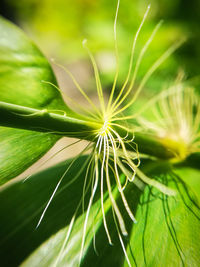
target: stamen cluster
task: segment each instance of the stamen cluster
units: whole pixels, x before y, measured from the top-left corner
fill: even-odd
[[[88,48],[86,40],[84,40],[83,45],[87,51],[91,60],[93,67],[95,76],[97,93],[99,100],[100,108],[97,108],[78,83],[72,74],[64,68],[70,76],[79,91],[91,107],[91,111],[86,110],[82,107],[78,107],[86,114],[85,117],[101,126],[95,130],[95,137],[93,145],[90,143],[82,153],[86,151],[90,148],[92,151],[89,161],[85,180],[86,182],[90,167],[92,175],[90,181],[91,193],[85,217],[79,263],[81,263],[86,235],[86,229],[90,211],[94,197],[100,182],[101,208],[104,226],[108,239],[109,243],[112,244],[111,238],[106,220],[104,205],[104,199],[105,187],[113,210],[113,215],[118,235],[129,266],[131,266],[127,255],[121,235],[128,235],[123,217],[115,199],[111,182],[111,176],[114,177],[118,191],[124,205],[126,211],[134,224],[136,221],[124,193],[124,190],[128,182],[134,182],[136,174],[143,183],[149,184],[157,188],[162,192],[170,195],[174,194],[174,191],[154,180],[149,178],[139,170],[140,160],[137,145],[133,143],[134,135],[134,131],[132,130],[133,140],[128,139],[128,136],[122,137],[117,129],[122,129],[130,133],[130,129],[123,125],[122,121],[126,121],[135,117],[135,113],[133,116],[125,116],[121,113],[126,111],[136,100],[148,79],[164,60],[168,57],[182,44],[183,39],[172,45],[161,57],[156,60],[146,73],[137,88],[134,88],[136,77],[145,53],[162,23],[157,24],[149,38],[142,49],[136,62],[133,71],[133,65],[134,53],[137,40],[142,27],[149,12],[150,6],[148,6],[141,23],[134,37],[132,47],[130,59],[130,63],[127,76],[121,89],[117,93],[116,91],[119,69],[117,40],[116,27],[118,12],[120,0],[118,0],[114,26],[115,56],[116,54],[116,73],[107,105],[105,102],[103,91],[96,62],[92,54]],[[70,234],[77,212],[76,210],[71,222],[65,243],[69,238]],[[42,218],[56,191],[64,175],[62,176],[54,192],[43,213]],[[83,199],[88,188],[88,186],[84,185],[83,194]],[[121,173],[125,174],[125,183],[122,184]],[[127,147],[127,143],[132,147],[131,153]],[[134,94],[131,93],[134,89]]]

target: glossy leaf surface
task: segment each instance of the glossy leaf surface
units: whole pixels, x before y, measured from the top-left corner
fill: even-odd
[[[0,195],[0,201],[5,204],[0,209],[2,226],[1,237],[1,260],[8,266],[16,266],[23,261],[22,266],[50,266],[55,264],[64,242],[71,219],[82,197],[83,187],[88,162],[88,158],[84,156],[76,160],[62,182],[39,227],[35,229],[41,215],[58,181],[69,165],[71,161],[66,162],[35,175],[24,183],[18,182],[5,186]],[[198,203],[191,191],[176,174],[170,172],[152,176],[177,189],[177,194],[174,198],[164,195],[154,188],[147,186],[143,193],[130,183],[125,192],[129,204],[137,219],[137,224],[133,223],[128,216],[119,198],[118,203],[126,224],[129,233],[129,237],[122,237],[131,266],[167,266],[199,266],[199,241],[200,213]],[[100,188],[98,189],[94,203],[92,207],[88,221],[82,262],[81,266],[91,266],[95,261],[95,266],[128,266],[126,258],[120,243],[113,218],[110,201],[105,197],[105,207],[107,222],[113,243],[113,247],[109,245],[103,224],[99,195]],[[59,257],[58,266],[64,266],[67,261],[68,266],[76,266],[79,260],[85,216],[79,208],[69,241]],[[90,188],[85,200],[85,211],[91,192]],[[95,233],[95,250],[93,241]],[[12,257],[8,256],[12,250]]]
[[[56,80],[49,64],[46,59],[38,49],[23,32],[11,23],[1,17],[0,18],[0,30],[1,34],[0,39],[0,101],[19,105],[41,109],[69,110],[64,103],[60,94],[55,88],[41,81],[47,81],[56,84]],[[19,174],[29,166],[31,165],[53,145],[57,139],[59,138],[50,134],[44,134],[21,130],[0,127],[0,184],[2,184]]]

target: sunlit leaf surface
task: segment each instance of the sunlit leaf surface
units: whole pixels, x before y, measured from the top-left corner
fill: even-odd
[[[45,207],[58,181],[66,170],[72,160],[68,161],[35,175],[25,182],[19,181],[4,187],[0,195],[0,202],[5,204],[0,208],[1,220],[1,261],[6,266],[17,266],[22,262],[22,266],[51,266],[58,260],[58,266],[77,266],[79,259],[83,234],[83,227],[85,219],[85,213],[82,215],[82,207],[78,210],[76,219],[68,242],[64,246],[64,242],[73,215],[82,197],[88,157],[84,156],[75,161],[60,186],[41,223],[36,230],[36,226]],[[118,204],[125,220],[129,236],[122,239],[130,262],[132,266],[199,266],[200,261],[199,254],[199,247],[200,237],[199,233],[200,221],[200,215],[199,208],[193,193],[176,174],[171,172],[167,173],[163,171],[163,174],[152,174],[153,177],[177,189],[177,195],[173,197],[164,195],[154,188],[147,186],[143,193],[132,184],[128,186],[125,192],[129,204],[138,221],[135,225],[126,213],[119,197]],[[91,266],[95,261],[95,266],[128,266],[117,232],[113,217],[110,201],[106,196],[104,202],[108,226],[112,240],[113,246],[109,245],[103,223],[98,188],[96,197],[90,213],[87,225],[86,238],[81,266]],[[87,207],[91,189],[85,197],[85,211]],[[116,196],[117,191],[113,188]]]
[[[0,17],[0,30],[1,34],[0,39],[0,101],[35,108],[42,109],[47,108],[52,110],[56,109],[67,110],[59,92],[53,87],[41,81],[48,81],[56,84],[56,80],[49,64],[46,59],[32,42],[27,38],[23,32],[11,23]],[[29,166],[32,164],[52,146],[58,138],[50,134],[44,134],[21,130],[0,127],[0,184],[4,183],[19,174]]]
[[[135,267],[136,266],[199,266],[200,262],[199,250],[200,234],[199,230],[200,224],[200,211],[199,207],[194,200],[195,198],[193,194],[177,175],[172,173],[169,175],[164,175],[161,179],[168,184],[175,187],[178,191],[176,197],[169,197],[159,192],[154,188],[147,187],[142,196],[137,211],[138,224],[136,224],[131,233],[130,245],[128,248],[128,253]]]

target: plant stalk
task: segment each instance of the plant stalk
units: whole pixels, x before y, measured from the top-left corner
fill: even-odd
[[[8,103],[4,102],[0,102],[0,126],[15,128],[34,131],[43,132],[47,132],[58,135],[77,138],[91,141],[95,141],[95,139],[97,132],[103,125],[99,122],[90,121],[86,118],[82,117],[70,117],[66,115],[62,115],[55,113],[49,112],[45,109],[41,110]],[[171,159],[175,157],[179,152],[179,147],[177,143],[177,148],[173,143],[173,147],[163,144],[162,140],[155,136],[146,134],[138,133],[134,133],[134,141],[138,146],[140,152],[163,159]],[[127,136],[127,131],[122,128],[116,126],[115,128],[121,136]],[[133,135],[133,131],[129,131],[128,135],[131,139]],[[127,145],[128,149],[132,150],[133,149],[128,143]]]

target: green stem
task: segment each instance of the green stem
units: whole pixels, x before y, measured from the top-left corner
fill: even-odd
[[[66,115],[60,115],[55,113],[49,112],[45,109],[41,110],[17,105],[4,102],[0,102],[0,126],[16,128],[34,131],[43,132],[48,132],[54,134],[65,136],[72,137],[93,141],[97,132],[102,126],[101,122],[88,121],[88,119],[83,117],[70,117]],[[173,158],[179,153],[178,149],[178,145],[171,147],[164,144],[162,142],[158,137],[140,133],[135,133],[134,142],[138,145],[140,153],[145,153],[149,155],[164,159],[168,159]],[[121,136],[127,136],[127,131],[120,127],[116,127],[116,129]],[[132,136],[133,131],[130,130],[130,139]],[[127,148],[132,149],[128,143]]]
[[[35,131],[42,132],[49,132],[54,134],[90,140],[94,138],[94,131],[102,127],[98,123],[85,120],[81,118],[70,117],[66,115],[62,115],[50,112],[45,109],[40,110],[40,109],[31,108],[4,102],[0,102],[0,125],[2,126],[22,129]]]

